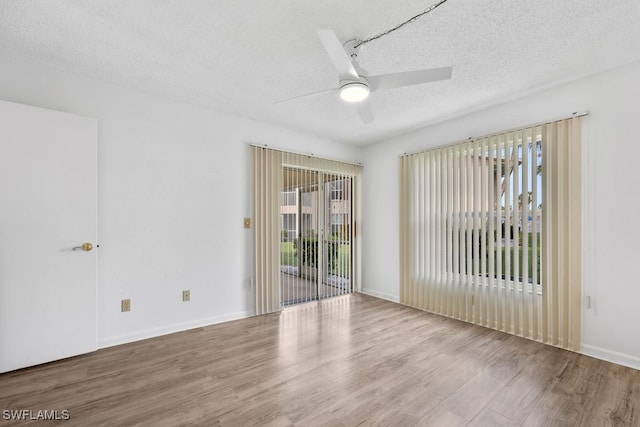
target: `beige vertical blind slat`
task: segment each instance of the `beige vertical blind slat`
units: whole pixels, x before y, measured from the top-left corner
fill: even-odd
[[[558,330],[560,345],[567,347],[569,341],[567,320],[569,316],[568,297],[568,288],[566,285],[569,280],[569,276],[570,268],[558,268],[558,303],[559,307]],[[567,165],[569,129],[564,122],[558,123],[559,131],[558,147],[557,151],[558,157],[558,176],[561,177],[561,194],[569,195],[568,167],[561,167]],[[560,232],[558,238],[558,246],[557,250],[558,256],[561,260],[561,266],[568,265],[568,240],[570,233],[570,228],[564,232]],[[559,222],[567,224],[570,219],[569,214],[570,214],[568,197],[562,197],[558,196],[558,208]]]
[[[438,257],[439,261],[438,272],[438,291],[436,299],[436,303],[438,308],[438,312],[446,315],[445,295],[447,275],[446,274],[447,250],[447,235],[446,230],[447,208],[447,159],[446,150],[440,151],[440,157],[438,162],[439,174],[439,179],[440,185],[438,189],[439,193],[439,216],[437,224],[438,230]]]
[[[460,157],[458,147],[451,146],[452,164],[452,215],[451,213],[452,222],[451,226],[452,230],[452,291],[452,313],[451,317],[461,319],[461,311],[460,296],[462,292],[460,277],[460,241],[459,237],[460,227],[460,198],[461,194],[460,187]]]
[[[496,193],[496,197],[495,201],[497,210],[496,215],[496,265],[497,297],[497,328],[502,331],[506,331],[505,318],[505,284],[503,272],[503,232],[504,228],[502,218],[503,218],[502,199],[502,175],[504,171],[504,154],[505,150],[504,139],[504,135],[499,135],[497,138],[496,154],[497,158],[496,165],[497,165],[495,189]]]
[[[444,184],[442,189],[443,205],[444,203],[443,217],[440,226],[442,230],[443,240],[442,286],[441,299],[442,312],[446,316],[452,317],[452,302],[453,294],[452,290],[453,282],[453,249],[453,182],[453,159],[451,150],[448,146],[444,152],[443,175]]]
[[[473,276],[474,282],[474,323],[478,324],[482,324],[482,283],[483,281],[481,264],[485,261],[481,257],[481,239],[480,235],[481,231],[481,212],[482,201],[481,197],[482,193],[481,184],[482,163],[480,159],[481,155],[479,145],[479,140],[473,140],[473,163],[474,177],[473,175],[474,189],[473,218],[473,228],[472,232],[473,244],[474,272]]]
[[[513,285],[513,311],[514,315],[513,320],[513,330],[515,335],[522,335],[521,326],[521,290],[522,286],[520,280],[520,247],[519,249],[521,216],[521,205],[524,194],[521,193],[520,171],[523,165],[521,160],[522,146],[522,130],[519,130],[514,133],[514,151],[513,182],[512,201],[513,205],[512,236],[511,246],[513,250],[513,256],[512,260],[513,266],[513,271],[511,274]]]
[[[449,149],[444,150],[443,175],[443,216],[442,221],[444,250],[443,251],[443,265],[442,275],[443,273],[441,300],[441,310],[444,315],[451,316],[450,290],[452,285],[451,263],[452,265],[452,234],[450,231],[450,226],[452,219],[452,205],[453,197],[452,190],[451,151]]]
[[[549,319],[549,339],[553,345],[559,345],[559,333],[558,322],[561,308],[559,305],[559,300],[560,290],[558,285],[560,282],[560,267],[563,263],[562,254],[558,249],[561,244],[562,237],[559,234],[559,229],[556,222],[560,213],[560,204],[563,200],[559,198],[560,191],[552,191],[556,188],[551,187],[549,193],[549,210],[551,215],[549,239],[549,268],[551,276],[549,279],[549,296],[548,301],[550,318]],[[551,136],[551,143],[549,147],[552,154],[550,165],[550,173],[556,183],[556,187],[562,191],[562,177],[558,172],[558,144],[552,142],[557,141],[561,134],[558,129],[558,123],[554,123],[550,125]],[[553,262],[554,258],[557,262]]]
[[[413,197],[417,201],[411,210],[411,221],[416,227],[419,234],[421,231],[422,225],[419,220],[420,216],[420,199],[422,197],[419,184],[414,191]],[[417,304],[421,303],[420,302],[417,297],[417,290],[421,288],[421,286],[413,286],[408,289],[407,290],[409,298]],[[420,256],[423,257],[422,253],[422,249],[420,245],[422,239],[415,235],[411,239],[414,252],[422,254]],[[422,279],[422,264],[420,262],[415,266],[416,274],[414,282],[418,285]],[[416,159],[415,164],[416,170],[416,174],[420,174],[420,159]]]
[[[321,278],[324,273],[325,266],[324,265],[324,247],[323,234],[320,230],[320,228],[324,228],[325,222],[324,209],[319,208],[314,210],[316,215],[314,217],[314,230],[317,230],[317,239],[314,243],[312,250],[315,251],[315,263],[316,287],[318,278]],[[317,205],[322,204],[325,199],[324,184],[324,175],[322,172],[318,172],[314,177],[316,188],[316,193],[314,197],[317,199]],[[318,290],[323,292],[323,289]]]
[[[462,221],[460,233],[461,237],[461,269],[463,285],[463,294],[464,316],[461,320],[472,321],[473,312],[472,303],[472,255],[472,236],[470,232],[472,225],[473,182],[470,178],[472,156],[471,143],[462,145],[462,175],[461,179],[463,186],[462,190],[461,217]]]
[[[430,187],[433,181],[429,176],[430,170],[429,163],[430,159],[426,157],[422,159],[414,157],[409,165],[413,165],[419,173],[419,179],[423,181],[424,197],[423,195],[424,204],[421,208],[421,215],[423,222],[423,231],[421,235],[416,238],[422,239],[424,245],[422,254],[415,254],[411,260],[415,263],[421,263],[424,269],[422,277],[418,279],[423,282],[415,284],[421,288],[422,300],[420,308],[433,311],[430,305],[432,299],[431,298],[432,287],[426,286],[432,279],[433,270],[430,264],[433,258],[431,255],[431,246],[434,240],[431,225],[431,214],[430,209],[432,192]],[[407,233],[411,234],[417,229],[413,228],[408,228]],[[409,186],[413,181],[408,182]]]
[[[531,254],[531,262],[532,266],[530,302],[531,306],[531,323],[532,339],[539,340],[539,326],[540,318],[538,297],[539,287],[538,258],[539,260],[539,242],[540,242],[538,230],[540,229],[538,220],[539,218],[538,201],[538,146],[541,135],[541,128],[537,127],[532,131],[531,138],[532,145],[531,174],[532,199],[531,226],[534,232],[530,234],[532,239],[531,245],[532,249]]]
[[[459,201],[457,214],[458,222],[458,226],[456,232],[458,242],[458,263],[459,267],[457,271],[458,275],[458,294],[457,299],[459,307],[459,319],[466,321],[468,312],[467,297],[468,291],[466,256],[466,226],[467,186],[466,176],[467,164],[466,150],[464,145],[457,145],[458,165],[458,174],[459,192],[458,197]]]
[[[253,168],[253,207],[254,229],[254,273],[256,293],[256,314],[263,314],[280,310],[279,260],[280,256],[280,226],[279,222],[280,216],[279,207],[282,178],[281,174],[282,156],[281,152],[252,147],[251,153]]]
[[[550,151],[549,136],[551,133],[551,125],[542,125],[541,134],[541,146],[543,154],[542,165],[543,176],[542,185],[542,217],[541,250],[542,263],[541,274],[541,292],[542,296],[541,313],[541,340],[548,342],[551,336],[549,327],[550,309],[552,302],[550,289],[553,265],[553,261],[550,251],[550,246],[554,223],[551,222],[552,215],[550,214],[552,209],[551,193],[551,184],[554,178],[550,158]]]
[[[400,211],[401,303],[573,350],[580,349],[581,303],[581,119],[576,117],[556,122],[507,132],[402,157],[400,161]]]
[[[465,148],[465,185],[466,195],[464,208],[466,215],[464,227],[465,247],[465,257],[466,263],[465,280],[466,284],[465,289],[465,321],[473,322],[473,291],[473,244],[472,240],[473,218],[473,202],[474,190],[472,174],[473,170],[473,157],[472,144],[470,141]]]
[[[401,215],[402,219],[401,226],[401,238],[408,244],[400,249],[400,264],[402,267],[402,272],[403,276],[401,281],[400,294],[400,298],[410,300],[409,293],[412,288],[412,282],[415,278],[410,269],[415,268],[415,262],[410,257],[412,256],[411,245],[411,237],[410,230],[412,229],[411,222],[413,217],[412,212],[413,206],[410,193],[411,189],[410,183],[413,182],[410,175],[415,172],[415,168],[409,167],[409,163],[415,161],[415,159],[405,157],[400,158],[401,166],[401,171],[405,171],[407,175],[401,175],[400,180],[404,186],[401,192]]]
[[[497,328],[496,313],[496,248],[495,239],[490,237],[495,235],[496,229],[496,206],[495,201],[496,161],[496,154],[495,137],[487,138],[487,153],[488,181],[487,186],[488,196],[488,236],[488,273],[488,322],[487,326],[491,328]]]
[[[505,246],[504,255],[505,259],[504,263],[505,291],[505,330],[513,334],[513,298],[512,263],[511,255],[513,250],[512,245],[512,206],[513,201],[512,196],[512,176],[515,159],[515,155],[513,143],[513,133],[509,133],[506,138],[505,145],[505,174],[503,188],[505,199],[505,231],[504,236]]]
[[[353,200],[354,204],[352,213],[353,217],[352,242],[353,248],[352,253],[354,256],[354,262],[352,266],[351,278],[353,281],[352,288],[354,292],[361,292],[362,288],[362,284],[360,280],[362,276],[362,255],[359,249],[360,241],[360,215],[362,203],[361,198],[361,178],[360,174],[353,176]]]
[[[458,180],[460,188],[459,195],[458,213],[457,214],[458,220],[457,235],[459,244],[458,253],[458,263],[459,267],[457,271],[458,275],[458,288],[459,294],[457,299],[459,307],[459,315],[458,319],[467,320],[467,303],[466,298],[468,285],[466,271],[467,271],[466,258],[466,222],[467,220],[465,215],[467,203],[467,183],[466,179],[467,163],[466,151],[464,145],[457,146],[458,150],[458,163],[459,175]]]
[[[428,291],[426,308],[430,311],[437,312],[437,308],[434,303],[437,289],[437,286],[426,286],[430,283],[436,283],[437,279],[437,244],[436,223],[437,219],[436,210],[436,195],[437,197],[436,185],[437,181],[436,177],[435,160],[429,156],[425,165],[425,176],[429,190],[426,213],[421,220],[425,221],[428,231],[424,234],[427,241],[427,253],[425,263],[427,267],[427,282],[420,284],[427,287]]]
[[[581,312],[582,290],[582,212],[582,150],[581,146],[582,132],[581,119],[569,120],[570,132],[568,143],[568,155],[567,160],[569,176],[568,202],[568,225],[569,241],[568,250],[569,279],[567,283],[569,297],[568,301],[570,312],[568,320],[569,336],[566,347],[578,351],[581,347]]]
[[[455,160],[455,181],[456,195],[454,211],[455,219],[453,233],[454,233],[455,255],[455,265],[454,269],[456,286],[455,293],[455,300],[457,308],[455,319],[467,320],[467,303],[466,301],[467,289],[466,275],[464,273],[466,269],[465,253],[466,249],[465,225],[466,219],[464,215],[466,202],[466,179],[465,175],[466,165],[464,146],[459,145],[454,146]]]
[[[430,258],[430,242],[428,237],[430,234],[430,225],[426,220],[427,216],[425,211],[429,206],[429,194],[428,187],[431,181],[426,178],[428,167],[428,158],[413,158],[411,165],[414,165],[420,181],[422,181],[422,193],[420,196],[423,204],[420,207],[421,211],[418,217],[422,217],[423,221],[420,226],[418,239],[422,245],[420,253],[414,255],[413,261],[419,264],[421,270],[416,285],[419,290],[420,299],[415,302],[418,307],[424,309],[428,309],[429,297],[429,288],[425,285],[429,279],[429,270],[427,262]],[[410,234],[412,229],[405,231]]]
[[[481,140],[481,182],[481,206],[480,211],[481,215],[480,230],[481,256],[482,296],[482,324],[489,327],[489,312],[490,308],[489,289],[488,266],[489,257],[488,248],[488,240],[490,236],[488,234],[489,208],[488,188],[489,182],[489,154],[488,137]]]
[[[530,197],[529,186],[530,152],[531,130],[530,128],[523,131],[522,138],[522,180],[521,203],[520,202],[521,210],[522,250],[520,254],[521,258],[521,279],[520,300],[522,327],[522,334],[524,337],[531,338],[530,323],[529,275],[528,273],[530,252],[529,249],[529,238],[531,230],[529,226],[529,209]]]

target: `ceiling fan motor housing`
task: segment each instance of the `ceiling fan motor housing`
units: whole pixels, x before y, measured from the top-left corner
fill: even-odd
[[[346,41],[343,45],[345,51],[353,63],[357,61],[358,56],[362,49],[362,45],[360,45],[361,41],[358,39],[353,39]]]

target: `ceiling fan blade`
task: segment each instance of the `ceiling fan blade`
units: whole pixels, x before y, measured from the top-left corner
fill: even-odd
[[[373,112],[369,101],[370,100],[366,99],[360,102],[354,103],[356,109],[358,114],[362,120],[366,124],[372,122],[374,119]]]
[[[343,45],[341,44],[334,31],[327,29],[318,29],[317,33],[329,56],[339,74],[341,79],[345,78],[351,78],[359,81],[359,77],[349,57],[345,51]]]
[[[275,103],[275,105],[286,103],[304,98],[313,98],[326,93],[331,92],[336,92],[339,90],[335,88],[330,88],[332,89],[326,89],[318,91],[300,95],[282,100]]]
[[[379,90],[390,89],[436,81],[450,79],[452,75],[452,67],[444,67],[442,68],[428,69],[404,72],[385,74],[367,77],[371,90]]]

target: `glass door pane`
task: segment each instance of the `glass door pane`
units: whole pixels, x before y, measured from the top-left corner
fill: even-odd
[[[318,184],[318,172],[291,168],[284,168],[280,210],[281,220],[281,304],[284,306],[318,299],[317,282],[318,272],[318,236],[319,228],[318,211],[319,207]]]
[[[323,269],[323,278],[320,290],[320,297],[329,297],[341,295],[351,292],[351,274],[352,252],[351,248],[352,236],[352,177],[326,174],[324,178],[324,203]]]

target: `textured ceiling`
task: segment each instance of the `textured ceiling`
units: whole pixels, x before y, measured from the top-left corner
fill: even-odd
[[[366,144],[516,97],[531,91],[640,60],[640,0],[450,0],[431,13],[393,33],[365,45],[359,57],[360,66],[372,74],[387,73],[453,65],[452,80],[378,92],[370,98],[376,121],[364,125],[351,106],[340,101],[336,92],[276,105],[284,99],[337,86],[337,75],[314,30],[321,28],[332,28],[342,41],[354,38],[364,39],[390,28],[430,6],[436,0],[286,0],[266,1],[244,0],[224,1],[202,0],[0,0],[0,54],[24,57],[46,66],[220,110],[349,143]]]

